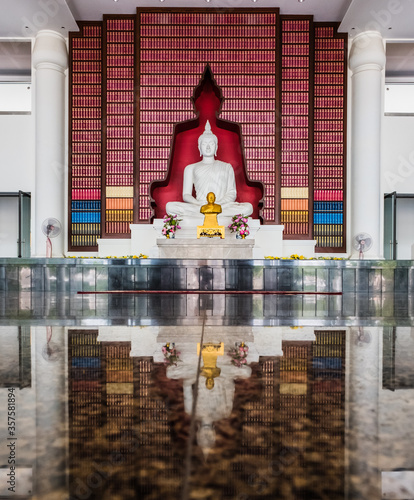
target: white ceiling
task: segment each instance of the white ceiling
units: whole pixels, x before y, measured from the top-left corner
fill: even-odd
[[[379,31],[385,39],[396,40],[414,40],[414,0],[352,0],[349,7],[342,20],[340,27],[340,31],[347,32],[352,36],[360,32],[370,30]]]
[[[230,9],[279,7],[281,15],[313,15],[316,22],[333,21],[341,22],[340,31],[349,32],[351,36],[357,32],[369,29],[380,30],[385,39],[414,40],[414,0],[305,0],[301,2],[294,0],[214,0],[208,2],[204,0],[82,0],[0,0],[0,37],[33,37],[40,29],[53,29],[66,35],[68,31],[77,31],[76,20],[101,20],[104,14],[134,14],[137,7],[177,8],[225,8]]]
[[[309,15],[314,15],[316,21],[341,21],[351,1],[352,0],[305,0],[301,3],[296,0],[212,0],[208,2],[204,0],[157,0],[67,0],[68,4],[76,19],[81,20],[89,20],[100,19],[99,15],[103,12],[109,14],[131,14],[135,12],[137,7],[178,8],[209,8],[213,9],[220,8],[234,9],[241,8],[269,8],[280,7],[280,14]]]
[[[68,31],[74,31],[78,29],[75,19],[65,0],[0,0],[0,37],[14,38],[27,37],[34,37],[40,29],[51,29],[66,35]]]

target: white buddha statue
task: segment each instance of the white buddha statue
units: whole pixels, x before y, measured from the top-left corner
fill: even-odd
[[[247,217],[253,213],[253,206],[249,203],[239,203],[235,201],[237,194],[234,171],[232,165],[215,159],[215,157],[218,147],[218,138],[212,133],[209,121],[207,120],[205,130],[198,140],[198,145],[202,160],[196,163],[186,166],[184,170],[183,185],[183,202],[172,201],[167,203],[166,208],[167,213],[174,214],[183,217],[204,217],[200,213],[200,209],[206,202],[208,193],[214,193],[216,199],[216,203],[221,206],[222,210],[221,215],[230,217],[237,214],[242,214]],[[193,196],[193,185],[196,193],[196,197]]]

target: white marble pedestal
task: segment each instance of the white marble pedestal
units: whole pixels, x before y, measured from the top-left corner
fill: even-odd
[[[159,258],[184,259],[254,259],[253,250],[255,243],[254,239],[216,238],[180,238],[170,239],[160,238],[156,240],[159,251]]]

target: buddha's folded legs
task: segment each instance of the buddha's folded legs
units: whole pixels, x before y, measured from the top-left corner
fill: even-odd
[[[200,206],[194,204],[182,202],[168,202],[166,205],[166,209],[167,213],[177,215],[183,217],[187,216],[192,217],[196,216],[196,217],[200,216]],[[253,206],[249,203],[236,203],[222,204],[222,210],[221,215],[233,217],[232,216],[237,214],[241,214],[247,217],[253,213]]]
[[[200,211],[201,206],[189,203],[172,201],[166,204],[166,209],[167,213],[176,215],[181,216],[199,216],[203,217]]]
[[[241,214],[246,217],[250,216],[253,212],[253,206],[249,203],[239,203],[236,202],[228,204],[223,204],[222,207],[222,215],[226,216],[230,216],[232,217],[234,215]]]

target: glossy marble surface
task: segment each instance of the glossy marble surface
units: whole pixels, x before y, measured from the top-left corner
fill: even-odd
[[[414,325],[413,296],[403,293],[345,293],[339,296],[309,295],[280,296],[224,294],[100,295],[26,292],[0,293],[0,495],[47,500],[212,499],[289,499],[414,499]],[[222,352],[215,357],[214,388],[206,389],[207,362],[200,345],[222,344]],[[238,368],[227,353],[242,343],[248,347],[247,363]],[[162,349],[168,344],[180,353],[176,365],[167,363]],[[16,479],[16,493],[7,490],[9,477]],[[9,460],[15,460],[17,468],[11,472]]]
[[[391,293],[414,293],[414,270],[413,261],[334,260],[273,260],[269,259],[257,260],[139,259],[130,258],[88,259],[81,258],[71,259],[56,258],[50,259],[0,259],[0,292],[38,292],[57,293],[98,292],[112,290],[132,291],[136,290],[213,291],[286,291],[364,293],[370,294]]]
[[[269,295],[258,293],[207,293],[201,294],[195,293],[110,294],[48,293],[24,291],[25,292],[0,292],[0,324],[26,323],[31,324],[39,322],[60,325],[88,325],[92,324],[121,325],[137,325],[160,324],[176,325],[185,324],[199,324],[205,314],[212,323],[220,325],[240,325],[248,324],[273,326],[280,325],[317,325],[334,326],[338,324],[345,325],[411,325],[414,317],[414,302],[412,294],[402,293],[382,293],[378,294],[345,292],[339,295],[327,295],[321,294]]]

